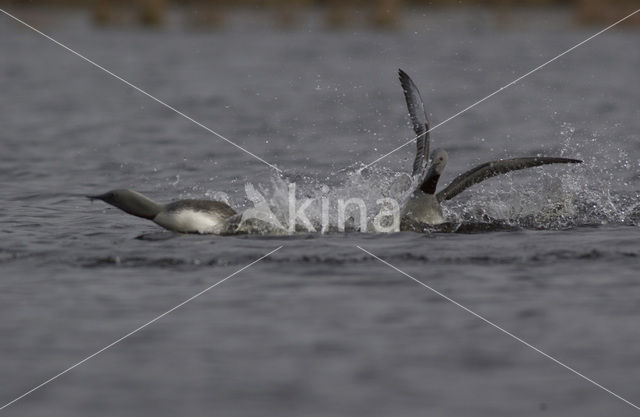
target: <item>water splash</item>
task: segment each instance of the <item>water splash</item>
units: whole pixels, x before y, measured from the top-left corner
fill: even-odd
[[[640,165],[631,161],[627,152],[615,146],[614,142],[595,134],[588,140],[576,136],[576,129],[569,124],[564,124],[561,131],[562,142],[561,155],[582,158],[584,163],[577,166],[562,166],[535,168],[527,175],[512,173],[503,176],[498,180],[480,184],[465,193],[461,199],[447,204],[445,210],[448,216],[459,222],[501,222],[525,228],[546,229],[559,229],[579,226],[612,224],[635,225],[640,219],[640,192],[633,189],[634,184],[627,179],[640,170]]]
[[[640,162],[631,160],[624,147],[604,134],[587,136],[566,122],[560,129],[560,147],[553,153],[585,160],[581,165],[556,165],[534,168],[505,175],[477,184],[452,200],[443,203],[443,212],[452,225],[445,230],[456,230],[463,224],[465,230],[486,230],[507,228],[560,229],[573,227],[611,224],[632,225],[640,224]],[[272,175],[264,180],[245,184],[244,195],[230,197],[224,192],[206,190],[206,186],[198,186],[198,195],[204,190],[206,197],[226,202],[241,212],[245,211],[261,221],[245,223],[238,231],[249,233],[280,234],[311,231],[300,224],[291,225],[289,195],[294,184],[296,200],[312,199],[305,212],[314,232],[362,231],[375,229],[370,227],[381,208],[380,200],[386,198],[395,199],[401,206],[418,184],[407,172],[395,171],[380,165],[365,169],[357,163],[345,169],[327,174],[312,175],[290,171]],[[361,199],[367,208],[363,224],[357,205],[346,206],[346,219],[340,219],[338,205],[350,199]],[[344,229],[340,228],[342,220],[347,220]],[[273,227],[265,227],[269,221]]]
[[[475,225],[485,231],[488,224],[493,224],[500,229],[505,225],[533,229],[561,229],[579,226],[613,224],[638,224],[640,220],[640,192],[615,189],[619,182],[615,175],[602,175],[603,169],[586,162],[583,166],[534,168],[530,174],[515,173],[504,176],[500,179],[477,185],[459,197],[443,204],[445,216],[454,224]],[[359,197],[368,207],[366,224],[371,224],[380,208],[379,199],[392,198],[402,204],[415,185],[406,173],[378,169],[370,172],[351,171],[326,183],[317,178],[288,178],[284,176],[272,177],[268,185],[257,185],[267,208],[283,223],[283,228],[287,229],[289,212],[288,195],[290,184],[296,184],[296,197],[314,199],[305,213],[317,231],[339,231],[338,202]],[[358,208],[347,206],[347,230],[361,231]],[[328,202],[328,227],[320,227],[323,223],[322,201]],[[296,231],[307,231],[303,228],[296,227]]]

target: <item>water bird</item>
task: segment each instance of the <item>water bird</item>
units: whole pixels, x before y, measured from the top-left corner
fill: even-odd
[[[124,211],[129,214],[152,221],[168,230],[180,233],[221,234],[226,228],[228,219],[235,215],[236,211],[226,203],[213,200],[206,200],[186,199],[164,204],[158,203],[138,192],[127,189],[115,189],[99,195],[87,195],[90,200],[100,200]]]
[[[419,90],[407,73],[399,69],[399,78],[404,94],[412,127],[417,136],[416,141],[416,154],[413,165],[412,177],[420,177],[419,185],[412,193],[404,204],[401,210],[401,219],[402,223],[412,228],[416,225],[435,225],[447,222],[442,213],[441,203],[453,198],[468,188],[489,178],[513,171],[550,164],[563,163],[582,163],[582,160],[558,157],[545,157],[541,156],[504,159],[483,163],[459,175],[444,189],[436,193],[438,182],[448,160],[448,153],[443,149],[438,149],[433,152],[429,162],[430,132],[429,122]]]

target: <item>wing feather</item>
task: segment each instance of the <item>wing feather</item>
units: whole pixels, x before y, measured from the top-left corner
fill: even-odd
[[[513,171],[550,164],[563,163],[581,163],[581,160],[556,157],[524,157],[520,158],[507,159],[488,162],[480,165],[458,176],[443,190],[436,194],[438,201],[442,201],[451,199],[466,189],[488,178]]]
[[[423,101],[417,87],[409,76],[402,70],[402,69],[398,69],[399,77],[406,101],[409,114],[413,129],[417,136],[416,141],[417,148],[413,166],[413,171],[412,175],[417,175],[423,171],[428,161],[429,147],[429,122],[424,107]]]

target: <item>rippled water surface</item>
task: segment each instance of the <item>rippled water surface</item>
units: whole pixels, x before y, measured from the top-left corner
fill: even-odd
[[[157,226],[81,196],[117,188],[133,188],[163,202],[181,198],[226,198],[237,210],[252,207],[246,190],[259,192],[278,216],[285,212],[283,192],[293,182],[301,196],[374,200],[389,194],[411,167],[412,145],[359,174],[355,169],[412,138],[395,72],[400,66],[409,72],[421,89],[434,125],[599,30],[572,26],[569,16],[558,12],[535,13],[497,26],[493,14],[479,10],[431,13],[409,12],[403,29],[378,33],[363,27],[333,32],[316,25],[289,31],[275,30],[253,16],[241,15],[222,31],[94,29],[80,16],[61,21],[30,10],[15,11],[67,45],[282,169],[281,174],[31,31],[0,15],[0,187],[2,206],[0,210],[0,404],[9,401],[276,248],[282,249],[2,411],[5,415],[160,416],[370,416],[635,415],[635,409],[358,249],[365,249],[632,402],[640,403],[640,232],[640,82],[640,31],[628,29],[610,31],[432,132],[433,146],[447,148],[450,159],[441,184],[474,165],[497,158],[542,154],[581,158],[584,165],[537,168],[486,181],[445,204],[451,230],[386,234],[354,233],[169,237]]]

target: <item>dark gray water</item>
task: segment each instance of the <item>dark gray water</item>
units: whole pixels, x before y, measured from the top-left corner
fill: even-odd
[[[182,236],[165,240],[139,240],[135,237],[160,231],[158,226],[80,196],[127,186],[160,200],[227,197],[235,208],[251,207],[244,188],[248,183],[268,199],[277,213],[286,184],[295,182],[304,196],[323,188],[333,198],[357,196],[374,201],[410,167],[413,147],[407,147],[360,175],[343,168],[369,162],[412,137],[396,75],[398,66],[407,70],[419,86],[435,124],[594,33],[599,28],[575,28],[564,14],[548,12],[513,18],[509,26],[497,28],[491,14],[475,10],[459,12],[413,13],[400,31],[373,32],[361,27],[332,33],[314,25],[285,33],[254,22],[255,16],[239,16],[231,27],[220,32],[158,31],[89,28],[82,17],[55,23],[44,15],[22,14],[52,36],[284,170],[283,176],[34,33],[0,15],[0,207],[0,404],[6,403],[282,244],[281,250],[1,412],[13,416],[284,416],[428,416],[633,415],[637,410],[450,303],[356,248],[366,249],[636,404],[640,403],[640,259],[640,82],[640,32],[628,29],[609,32],[433,132],[434,146],[447,148],[450,159],[442,183],[474,165],[499,157],[543,154],[582,158],[585,164],[528,170],[485,182],[446,204],[445,210],[458,232],[374,234],[344,233],[279,236]]]

